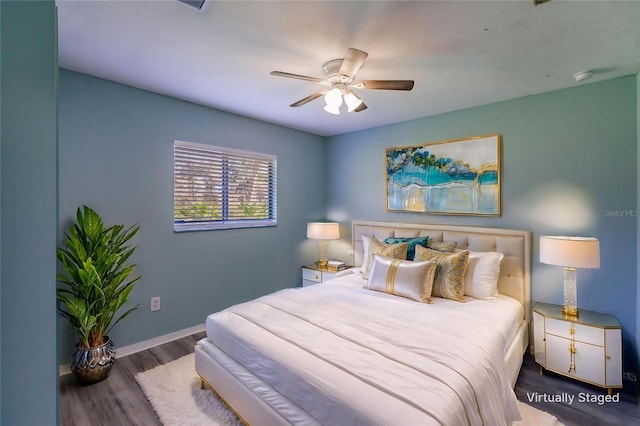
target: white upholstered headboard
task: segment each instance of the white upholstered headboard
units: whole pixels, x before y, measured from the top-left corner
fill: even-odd
[[[456,241],[458,249],[468,249],[474,251],[494,251],[503,253],[504,257],[501,266],[498,288],[499,292],[514,298],[523,304],[525,312],[525,320],[529,323],[530,317],[531,235],[530,231],[495,228],[403,223],[393,222],[375,222],[355,219],[352,223],[352,246],[354,250],[354,266],[360,266],[363,261],[363,249],[362,236],[374,236],[381,241],[389,237],[411,237],[426,236],[436,241]]]

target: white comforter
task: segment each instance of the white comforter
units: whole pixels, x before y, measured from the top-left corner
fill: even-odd
[[[455,425],[504,425],[520,418],[514,393],[506,376],[504,361],[505,346],[511,339],[522,317],[522,307],[517,301],[501,295],[495,303],[470,298],[466,304],[436,298],[434,304],[426,304],[361,288],[363,281],[355,274],[317,285],[298,289],[284,290],[210,315],[207,320],[207,337],[220,349],[321,424],[330,425],[425,425],[432,424]]]

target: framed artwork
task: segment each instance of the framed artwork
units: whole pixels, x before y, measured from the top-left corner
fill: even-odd
[[[386,210],[392,212],[418,212],[436,214],[490,216],[499,216],[501,212],[501,199],[500,188],[501,172],[500,157],[501,134],[494,134],[432,143],[416,146],[387,148],[385,152],[386,170]]]

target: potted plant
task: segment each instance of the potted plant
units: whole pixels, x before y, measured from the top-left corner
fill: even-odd
[[[63,271],[58,274],[58,281],[63,284],[57,290],[58,308],[62,316],[68,320],[78,339],[78,344],[73,356],[71,367],[72,372],[82,383],[93,383],[104,379],[108,374],[115,359],[115,348],[107,334],[120,321],[132,313],[138,306],[129,309],[122,313],[118,314],[119,309],[126,303],[139,276],[129,279],[136,265],[126,263],[137,247],[128,244],[140,228],[136,225],[128,227],[121,225],[105,227],[100,216],[93,210],[85,205],[77,210],[76,223],[69,227],[65,236],[64,247],[57,248],[57,257],[61,264]]]

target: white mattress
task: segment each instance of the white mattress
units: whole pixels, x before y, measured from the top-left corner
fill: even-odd
[[[227,357],[230,364],[237,362],[246,372],[238,378],[258,392],[282,395],[271,397],[272,406],[293,423],[350,424],[508,424],[519,418],[516,400],[505,371],[504,354],[523,317],[523,309],[519,302],[502,295],[493,302],[468,298],[466,303],[434,298],[434,304],[426,304],[361,288],[364,282],[356,275],[348,275],[319,285],[281,291],[209,316],[206,323],[207,337],[214,345],[203,345],[203,349],[218,357]]]

